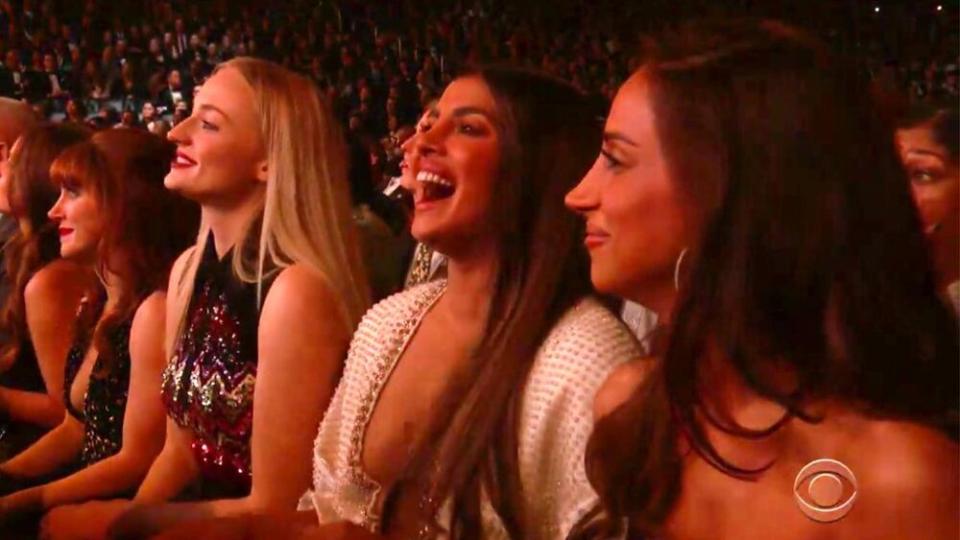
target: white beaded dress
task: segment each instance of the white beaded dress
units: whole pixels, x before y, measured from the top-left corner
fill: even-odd
[[[624,324],[594,299],[584,299],[562,316],[540,347],[525,388],[520,418],[519,457],[520,479],[523,488],[527,537],[533,539],[562,539],[599,500],[585,477],[584,452],[593,426],[592,413],[594,395],[614,367],[641,355],[636,341]],[[316,510],[320,524],[348,521],[376,532],[380,526],[381,487],[364,472],[361,465],[361,441],[383,386],[424,315],[445,290],[445,279],[415,287],[390,297],[373,307],[364,317],[353,338],[341,381],[320,425],[315,444],[313,489],[302,497],[299,508]],[[507,538],[494,509],[484,500],[481,510],[486,539]]]

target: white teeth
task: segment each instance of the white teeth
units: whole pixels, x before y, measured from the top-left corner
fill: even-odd
[[[448,187],[453,187],[453,183],[446,179],[434,173],[427,171],[420,171],[417,175],[416,179],[421,182],[433,183]]]

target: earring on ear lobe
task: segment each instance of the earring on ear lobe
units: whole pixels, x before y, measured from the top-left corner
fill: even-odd
[[[674,280],[675,290],[678,291],[680,290],[680,273],[682,264],[686,254],[687,254],[688,248],[684,247],[678,256],[675,263],[674,276]]]

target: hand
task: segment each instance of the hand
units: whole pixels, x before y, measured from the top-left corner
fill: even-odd
[[[40,538],[44,540],[98,540],[106,538],[108,528],[119,515],[132,505],[131,501],[125,500],[115,500],[113,501],[99,501],[76,505],[68,505],[55,508],[46,514],[41,522],[40,533]]]

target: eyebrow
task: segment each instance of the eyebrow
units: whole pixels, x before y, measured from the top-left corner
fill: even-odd
[[[495,120],[492,114],[488,111],[482,108],[473,106],[465,106],[454,109],[452,115],[457,118],[469,115],[476,114],[483,116],[490,122],[495,123]],[[435,119],[440,116],[440,112],[438,108],[435,107],[430,109],[427,116],[431,119]]]
[[[932,156],[940,159],[946,161],[945,155],[934,151],[917,149],[911,149],[906,152],[907,155],[917,155]]]
[[[619,132],[608,131],[603,133],[603,140],[605,143],[612,142],[622,142],[630,146],[637,147],[637,143],[625,135]]]
[[[198,106],[199,111],[210,110],[218,113],[226,119],[228,120],[231,118],[224,111],[213,105],[209,104],[202,104]]]

